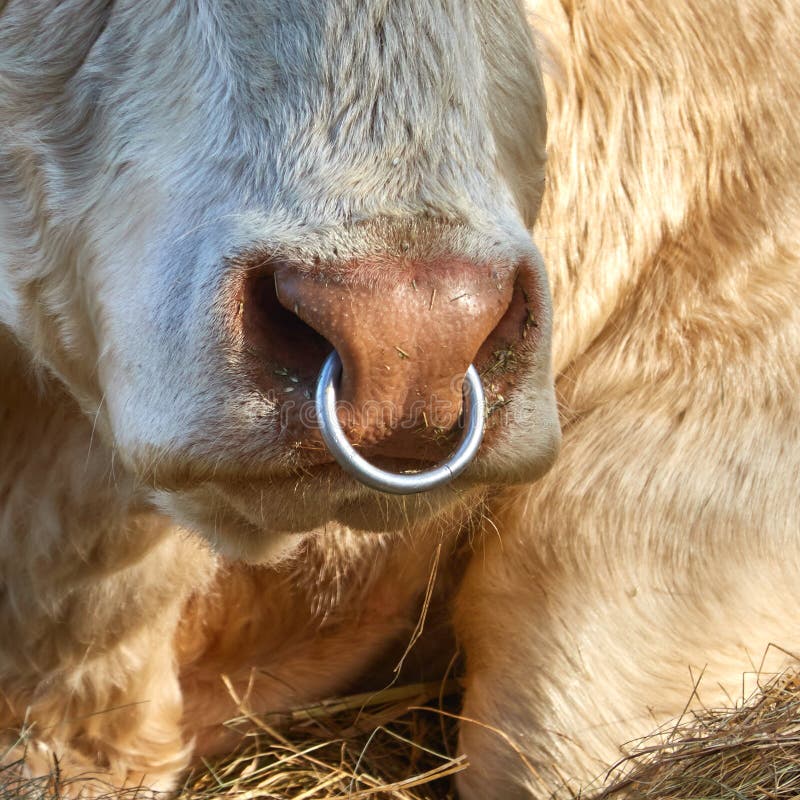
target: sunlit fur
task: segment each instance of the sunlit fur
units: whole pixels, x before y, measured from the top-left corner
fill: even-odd
[[[526,766],[501,737],[472,723],[462,726],[462,744],[474,765],[459,781],[464,797],[546,797],[565,780],[574,789],[620,758],[628,742],[682,711],[699,679],[699,702],[726,705],[753,688],[756,669],[772,670],[789,660],[777,647],[800,653],[797,607],[800,566],[800,193],[800,65],[794,53],[800,30],[797,3],[712,0],[701,2],[565,1],[532,3],[532,24],[545,33],[552,70],[547,86],[550,128],[547,188],[536,231],[550,272],[554,297],[554,354],[564,439],[557,465],[539,484],[498,498],[493,523],[474,559],[459,598],[458,629],[469,660],[465,714],[506,731],[537,772]]]
[[[797,624],[800,324],[798,274],[800,68],[795,57],[800,21],[791,2],[533,1],[530,18],[548,65],[549,131],[547,187],[534,235],[547,263],[554,298],[553,351],[564,439],[557,466],[532,488],[466,495],[440,518],[393,533],[362,535],[331,525],[308,536],[278,537],[260,555],[285,553],[273,567],[237,567],[153,509],[160,457],[187,441],[209,450],[207,422],[221,406],[211,356],[200,346],[215,334],[213,315],[194,313],[213,292],[218,256],[267,235],[283,241],[334,228],[343,208],[324,205],[331,194],[363,215],[417,213],[423,200],[441,213],[465,215],[474,227],[519,235],[519,220],[532,225],[540,202],[544,109],[521,20],[513,8],[453,12],[447,35],[474,46],[474,20],[483,20],[485,77],[478,78],[474,49],[454,50],[450,71],[435,80],[453,80],[464,105],[457,121],[425,118],[422,152],[462,170],[393,170],[389,118],[378,151],[357,120],[339,119],[340,140],[329,136],[325,96],[309,101],[303,120],[260,105],[276,78],[254,33],[278,5],[250,0],[225,15],[209,3],[139,4],[0,2],[0,332],[0,727],[30,724],[26,769],[47,772],[57,754],[64,776],[96,770],[104,781],[170,787],[190,757],[192,735],[203,753],[226,745],[217,726],[236,707],[219,674],[258,711],[282,708],[350,688],[411,632],[433,565],[438,565],[443,607],[466,552],[473,554],[456,597],[456,628],[468,665],[461,745],[472,764],[458,779],[464,798],[548,797],[565,783],[582,785],[617,758],[622,744],[682,710],[701,671],[700,698],[712,703],[741,691],[742,673],[759,666],[768,642],[799,650]],[[326,21],[322,3],[308,2],[281,16],[285,64],[308,50],[302,31]],[[328,31],[332,74],[357,77],[370,71],[350,63],[345,28]],[[532,431],[511,431],[495,466],[542,442]],[[271,152],[260,133],[264,118],[288,136]],[[266,109],[255,129],[241,123],[254,105]],[[292,153],[314,154],[314,168],[304,175]],[[280,497],[270,495],[265,518],[281,515]],[[238,534],[219,531],[220,543],[236,551]],[[377,4],[354,3],[347,13],[370,15]],[[237,63],[259,64],[239,86]],[[396,36],[410,22],[398,3]],[[158,497],[162,510],[175,496],[167,486]],[[110,46],[88,49],[103,29]],[[257,194],[258,214],[241,213]],[[352,86],[356,108],[365,88]]]

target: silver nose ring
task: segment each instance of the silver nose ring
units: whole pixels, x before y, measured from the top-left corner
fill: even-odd
[[[359,455],[347,439],[339,423],[336,413],[336,388],[341,377],[342,363],[335,349],[327,358],[318,377],[315,400],[317,417],[322,437],[330,452],[343,469],[362,483],[374,489],[391,494],[410,494],[422,492],[446,484],[462,472],[476,455],[484,434],[484,412],[485,402],[482,384],[474,366],[470,365],[466,373],[463,386],[465,427],[459,444],[452,456],[445,462],[425,471],[401,473],[388,472],[375,466]]]

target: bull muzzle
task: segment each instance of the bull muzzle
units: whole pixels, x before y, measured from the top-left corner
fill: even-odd
[[[391,235],[359,257],[350,254],[321,258],[301,251],[262,256],[257,250],[244,256],[232,278],[231,327],[231,363],[246,381],[274,403],[287,461],[303,469],[336,461],[349,475],[375,490],[396,494],[412,494],[436,488],[460,475],[480,451],[490,448],[505,424],[505,412],[498,413],[538,357],[541,277],[534,258],[523,247],[518,255],[487,256],[488,247],[463,245],[469,234],[459,227],[449,235],[460,251],[436,230],[406,250],[395,248]]]

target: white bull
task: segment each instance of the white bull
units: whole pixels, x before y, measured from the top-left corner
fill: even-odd
[[[177,2],[0,0],[0,689],[0,729],[31,725],[24,769],[84,776],[68,792],[140,783],[168,791],[192,757],[228,746],[221,723],[235,712],[221,672],[258,712],[281,709],[337,692],[369,674],[410,627],[435,559],[467,663],[463,747],[472,765],[458,779],[463,798],[543,797],[586,781],[616,757],[620,744],[681,710],[692,688],[689,668],[705,669],[712,702],[734,688],[770,642],[796,648],[800,447],[800,290],[796,217],[800,204],[798,10],[784,2],[538,2],[531,9],[551,60],[549,186],[544,195],[545,89],[524,9],[513,3],[305,1]],[[461,375],[471,361],[481,370],[489,405],[488,434],[477,460],[453,485],[411,498],[384,498],[336,468],[305,413],[320,363],[333,345],[343,358],[343,425],[367,455],[396,470],[437,459],[452,445]],[[553,359],[564,435],[562,456],[549,474],[559,443],[551,362],[549,289],[541,258],[527,233],[539,215],[536,237],[553,284]]]

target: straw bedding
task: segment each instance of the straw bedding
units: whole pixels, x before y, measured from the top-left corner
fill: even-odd
[[[451,776],[469,766],[457,752],[459,685],[454,679],[440,683],[396,686],[374,693],[340,698],[265,719],[243,709],[241,716],[227,723],[242,734],[240,747],[228,757],[196,769],[186,777],[178,800],[246,800],[258,798],[289,800],[321,800],[337,798],[392,798],[396,800],[444,800],[455,797]],[[800,798],[800,668],[766,680],[748,700],[732,708],[708,709],[688,714],[625,749],[629,754],[598,779],[594,788],[579,795],[587,800],[748,800],[758,798],[785,800]],[[60,797],[70,788],[60,783],[57,767],[47,779],[20,780],[8,766],[0,776],[0,800],[35,800]],[[151,793],[133,789],[107,797],[146,800]]]

